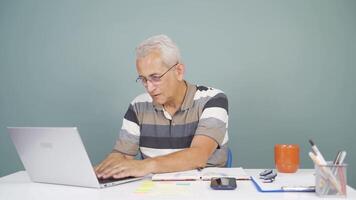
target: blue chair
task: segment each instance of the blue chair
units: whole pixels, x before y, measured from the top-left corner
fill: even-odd
[[[228,148],[227,157],[226,167],[229,168],[233,167],[232,166],[232,153],[230,148]]]

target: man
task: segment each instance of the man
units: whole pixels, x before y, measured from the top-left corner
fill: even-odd
[[[147,92],[135,98],[131,103],[124,117],[122,127],[114,149],[95,169],[99,178],[121,178],[129,176],[142,176],[152,173],[161,173],[196,169],[208,166],[224,166],[227,160],[228,122],[228,100],[224,93],[219,90],[202,86],[197,86],[190,84],[183,79],[185,67],[181,60],[179,49],[171,39],[164,35],[156,35],[142,42],[136,49],[136,69],[139,75],[136,81],[142,83]],[[144,159],[140,160],[133,159],[139,152]]]

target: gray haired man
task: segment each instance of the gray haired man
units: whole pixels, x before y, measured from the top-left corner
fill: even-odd
[[[95,169],[98,178],[121,178],[131,176],[138,177],[153,173],[162,173],[188,170],[211,166],[225,166],[227,158],[228,126],[228,100],[225,94],[220,90],[208,87],[191,84],[184,80],[185,66],[182,61],[177,45],[167,35],[158,35],[149,38],[142,42],[136,49],[136,68],[138,75],[137,82],[142,83],[147,92],[136,97],[131,103],[124,117],[122,127],[113,150]],[[133,159],[140,152],[143,159]]]

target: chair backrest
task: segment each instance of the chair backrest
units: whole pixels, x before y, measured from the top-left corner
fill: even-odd
[[[233,167],[232,166],[232,153],[230,148],[228,148],[227,157],[226,167],[229,168]]]

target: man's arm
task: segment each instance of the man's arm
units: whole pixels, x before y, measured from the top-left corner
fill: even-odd
[[[213,153],[216,149],[218,145],[215,140],[209,137],[202,135],[198,135],[193,138],[192,142],[191,147],[165,156],[160,156],[152,159],[153,166],[154,164],[154,169],[152,173],[161,173],[178,171],[189,170],[193,169],[204,168],[209,158]]]
[[[120,178],[131,176],[143,176],[152,173],[160,173],[180,171],[195,169],[205,167],[207,161],[217,147],[218,145],[216,141],[211,138],[207,136],[202,135],[198,135],[193,138],[192,142],[191,147],[180,151],[163,156],[159,156],[154,158],[150,158],[142,160],[137,160],[129,159],[125,158],[122,154],[118,155],[110,155],[97,167],[100,167],[96,171],[98,175],[105,178],[109,177]]]

